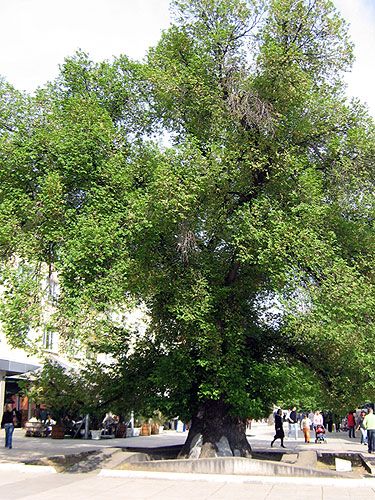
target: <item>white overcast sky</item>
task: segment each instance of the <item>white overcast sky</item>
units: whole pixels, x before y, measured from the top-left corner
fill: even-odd
[[[126,54],[133,58],[142,58],[148,47],[156,43],[162,30],[169,25],[169,0],[0,0],[0,75],[19,89],[31,92],[37,87],[54,78],[58,72],[58,67],[66,57],[72,55],[78,48],[88,52],[93,60],[109,59],[120,54]],[[351,73],[347,75],[348,93],[366,102],[375,117],[375,66],[374,62],[375,40],[375,0],[333,0],[336,5],[350,25],[350,32],[355,45],[356,62]]]

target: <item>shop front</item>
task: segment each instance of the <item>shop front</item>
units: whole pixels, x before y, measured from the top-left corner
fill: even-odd
[[[20,389],[17,380],[17,376],[34,370],[40,367],[39,365],[10,360],[12,359],[0,359],[0,408],[3,410],[5,403],[11,403],[18,414],[20,423],[24,423],[29,417],[28,413],[29,411],[29,406],[27,398],[20,396]]]

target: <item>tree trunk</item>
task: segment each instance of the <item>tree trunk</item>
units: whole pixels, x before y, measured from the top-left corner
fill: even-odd
[[[181,458],[200,458],[215,457],[232,456],[251,457],[251,447],[246,438],[246,427],[245,420],[230,415],[228,406],[220,401],[208,401],[202,404],[197,414],[193,416],[188,436],[179,456]]]

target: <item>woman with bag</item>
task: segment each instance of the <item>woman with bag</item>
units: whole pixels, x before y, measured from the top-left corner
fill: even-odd
[[[11,403],[5,405],[5,410],[3,414],[1,423],[1,427],[5,429],[5,447],[11,449],[12,447],[12,439],[14,428],[17,422],[16,413]]]

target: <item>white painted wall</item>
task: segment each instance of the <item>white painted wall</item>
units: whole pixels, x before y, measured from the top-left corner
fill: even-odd
[[[30,364],[36,364],[36,365],[40,364],[40,358],[37,357],[26,352],[25,350],[17,348],[12,348],[9,344],[4,334],[0,328],[0,359],[10,360],[11,361]]]

